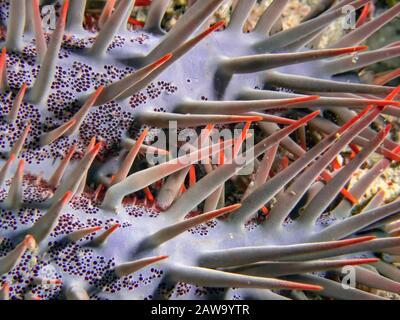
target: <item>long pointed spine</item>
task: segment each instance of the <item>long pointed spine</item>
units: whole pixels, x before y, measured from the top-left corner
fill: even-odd
[[[92,227],[88,228],[84,228],[73,232],[69,234],[68,235],[67,237],[70,241],[75,242],[79,241],[81,239],[102,229],[102,227]]]
[[[98,24],[100,29],[104,27],[105,24],[108,20],[112,14],[112,10],[113,11],[115,6],[116,0],[107,0],[102,11]]]
[[[72,146],[67,155],[63,158],[61,162],[51,177],[48,182],[50,186],[54,187],[54,188],[58,187],[61,180],[64,174],[66,169],[69,164],[71,159],[76,151],[77,146],[76,144]]]
[[[328,136],[313,148],[304,154],[304,150],[300,149],[303,156],[292,164],[289,168],[281,172],[268,181],[263,186],[256,190],[242,203],[243,205],[233,217],[238,223],[242,223],[254,213],[265,205],[277,192],[283,188],[285,181],[288,182],[307,165],[314,161],[317,156],[323,152],[333,144],[339,149],[343,148],[346,144],[350,142],[354,136],[356,134],[369,125],[380,113],[382,109],[377,109],[361,120],[362,114],[358,115],[348,122],[335,133]],[[301,196],[306,190],[304,186],[306,184],[311,185],[315,178],[319,176],[323,171],[322,164],[318,165],[314,162],[312,166],[302,173],[288,189],[274,208],[274,215],[270,215],[265,227],[279,227],[286,217],[289,211],[298,201]],[[333,159],[336,155],[337,149],[330,149],[322,157],[327,166]],[[343,137],[334,144],[337,135],[341,136],[343,133]],[[313,172],[313,176],[307,176]],[[281,200],[287,197],[291,199]],[[370,109],[366,109],[366,112]],[[303,177],[307,177],[302,180]]]
[[[311,50],[313,51],[294,53],[266,54],[229,58],[222,61],[220,69],[230,74],[237,73],[247,73],[258,72],[289,65],[296,64],[323,59],[345,54],[358,52],[366,49],[366,46],[361,46],[359,47],[355,47],[335,49]]]
[[[62,8],[60,17],[58,19],[56,28],[52,34],[50,42],[45,56],[41,65],[41,68],[33,86],[29,94],[29,99],[34,103],[39,104],[43,102],[48,96],[55,75],[58,57],[61,46],[63,39],[65,29],[67,13],[68,12],[69,0],[65,0]]]
[[[141,81],[135,84],[135,87],[142,88],[155,79],[165,70],[180,58],[192,49],[204,39],[213,32],[219,29],[219,28],[226,23],[224,21],[220,21],[214,25],[176,48],[172,53],[172,58],[164,63]],[[132,88],[120,96],[120,99],[124,99],[137,92],[132,92]]]
[[[254,277],[235,274],[216,270],[197,267],[188,267],[180,265],[172,265],[168,273],[171,280],[193,284],[200,286],[211,287],[225,287],[248,288],[271,289],[307,290],[321,290],[321,287],[312,285],[307,285],[300,283],[286,281],[268,278]]]
[[[49,145],[61,137],[77,123],[76,119],[71,119],[71,120],[57,128],[51,131],[44,134],[40,137],[40,144],[42,147],[48,145]]]
[[[248,161],[252,161],[253,157],[258,157],[274,145],[280,142],[285,137],[299,127],[306,124],[311,119],[319,114],[319,110],[301,119],[295,124],[289,126],[271,135],[257,144],[252,151],[250,160],[244,155],[245,159],[244,163],[239,164],[235,161],[231,164],[226,164],[219,167],[207,175],[181,196],[168,210],[166,214],[169,214],[179,219],[183,218],[188,213],[198,204],[208,197],[226,181],[237,173]],[[242,210],[239,208],[231,218],[233,219],[237,212]]]
[[[351,176],[362,164],[372,152],[374,152],[383,141],[389,132],[390,125],[383,130],[373,139],[368,147],[363,149],[358,155],[335,176],[311,202],[304,210],[300,219],[301,222],[306,224],[313,225],[321,214],[340,191]]]
[[[285,74],[273,71],[266,73],[265,81],[271,85],[307,91],[322,92],[343,92],[385,95],[390,93],[394,88],[375,85],[370,85],[351,83],[345,83],[337,81],[327,80],[302,76]],[[250,91],[253,95],[257,92],[254,91]],[[264,96],[261,91],[257,94]],[[328,101],[323,101],[322,106]],[[320,97],[323,99],[327,97]],[[269,92],[265,92],[266,95]]]
[[[3,48],[1,53],[0,60],[0,92],[1,92],[5,91],[8,87],[7,78],[7,57],[6,48]]]
[[[144,30],[148,31],[149,32],[158,34],[162,34],[163,32],[161,28],[161,22],[170,2],[170,0],[154,0],[151,4],[146,21],[144,28]]]
[[[65,293],[67,300],[79,301],[81,300],[83,301],[90,300],[89,294],[88,293],[81,285],[77,284],[74,284],[66,286],[65,291]]]
[[[25,160],[20,160],[18,166],[18,167],[14,176],[6,199],[5,202],[6,207],[14,209],[18,209],[22,204],[22,200],[23,195],[22,186],[24,171]]]
[[[299,281],[316,285],[320,285],[323,289],[318,293],[321,295],[328,298],[332,298],[342,300],[387,300],[384,298],[355,288],[349,287],[344,288],[342,284],[329,279],[323,278],[315,275],[307,274],[305,275],[293,276],[287,277],[288,280]]]
[[[74,196],[80,185],[80,183],[89,169],[92,163],[100,150],[101,146],[102,145],[98,144],[85,155],[71,174],[67,178],[57,189],[54,195],[51,199],[52,203],[57,203],[61,198],[67,191],[71,191]]]
[[[121,278],[122,277],[127,276],[136,272],[144,268],[160,261],[164,260],[168,258],[168,256],[159,256],[155,257],[145,258],[131,262],[125,263],[117,266],[114,270],[117,276]]]
[[[269,35],[270,32],[275,23],[277,22],[289,1],[287,0],[274,0],[268,7],[263,14],[257,23],[256,28],[255,26],[254,32],[258,33],[265,36],[265,35]]]
[[[354,266],[373,263],[379,260],[376,258],[367,258],[363,259],[353,259],[312,261],[302,262],[264,262],[240,267],[229,270],[237,273],[244,274],[253,276],[276,277],[299,274],[314,272],[318,272],[330,270],[347,266]]]
[[[163,184],[157,196],[157,205],[162,209],[167,209],[177,197],[179,193],[181,187],[184,183],[186,177],[190,172],[190,171],[193,166],[184,169],[169,176]],[[214,125],[209,125],[203,130],[202,130],[201,134],[198,139],[194,142],[194,146],[199,145],[199,144],[204,145],[208,140],[214,128]]]
[[[91,241],[91,245],[94,246],[100,246],[105,244],[112,234],[116,232],[121,226],[120,224],[115,224],[110,227],[110,228],[106,230],[101,234],[97,236]]]
[[[130,168],[131,168],[135,160],[137,155],[139,152],[144,140],[148,134],[148,130],[149,129],[145,128],[133,147],[131,149],[127,155],[118,172],[116,173],[114,178],[112,184],[116,184],[122,181],[128,176]]]
[[[154,248],[162,244],[184,232],[200,224],[205,223],[209,221],[225,214],[233,211],[240,207],[240,203],[236,205],[233,205],[210,212],[202,214],[169,226],[162,229],[145,239],[143,243],[141,248],[144,249]]]
[[[26,6],[26,0],[15,0],[10,2],[10,14],[8,22],[7,31],[7,35],[6,46],[8,50],[15,51],[21,51],[23,46],[23,35],[25,26]]]
[[[236,248],[232,248],[224,250],[209,251],[202,254],[199,259],[199,265],[211,268],[220,268],[233,266],[237,266],[265,261],[287,261],[300,259],[313,253],[319,254],[328,252],[331,250],[350,247],[353,245],[367,243],[376,237],[370,236],[365,237],[362,237],[336,241],[317,242],[311,243],[276,246],[260,246]],[[309,260],[315,260],[320,258],[310,258]]]
[[[369,287],[369,288],[373,288],[391,292],[400,293],[400,283],[387,278],[377,273],[362,267],[355,267],[357,283],[365,285]]]
[[[111,187],[107,192],[103,202],[103,206],[113,211],[118,211],[124,197],[129,194],[138,191],[155,182],[194,163],[219,152],[221,147],[226,148],[233,142],[229,143],[222,143],[200,149],[187,155],[145,170],[132,174],[123,181]]]
[[[313,33],[317,30],[322,29],[336,19],[347,14],[340,7],[327,13],[308,21],[303,23],[298,26],[278,33],[261,42],[257,43],[252,47],[259,52],[272,52],[280,48],[287,46],[296,41]],[[351,3],[356,9],[366,4],[369,0],[362,0],[358,1],[355,1]]]
[[[78,34],[83,31],[83,23],[86,5],[87,0],[70,0],[70,6],[68,12],[68,17],[67,21],[66,30],[68,32],[74,33],[78,33]]]
[[[271,148],[265,153],[263,158],[259,165],[259,167],[255,175],[254,182],[250,183],[244,194],[242,198],[242,201],[248,197],[248,195],[265,183],[267,179],[269,174],[278,149],[278,145],[276,145]]]
[[[156,61],[140,69],[128,76],[123,79],[112,84],[104,88],[104,89],[100,94],[96,101],[96,105],[104,104],[112,100],[117,99],[122,100],[131,96],[141,90],[151,82],[152,76],[154,72],[169,60],[171,59],[172,55],[170,53]]]
[[[10,300],[10,287],[8,283],[6,282],[5,282],[0,289],[0,301],[5,301]]]
[[[224,0],[216,0],[212,1],[198,1],[191,7],[187,11],[178,21],[172,30],[168,32],[159,45],[154,48],[144,59],[145,64],[158,59],[169,52],[171,52],[184,43],[198,27],[200,27],[202,23],[206,21]]]
[[[356,136],[377,118],[384,108],[380,107],[376,108],[366,107],[363,112],[355,117],[343,127],[340,129],[338,142],[333,145],[322,157],[309,168],[299,177],[296,180],[279,199],[277,204],[271,213],[268,223],[269,227],[276,227],[282,223],[287,216],[289,212],[297,203],[306,190],[305,184],[309,185],[323,170],[334,158],[341,149],[347,144],[351,142],[355,134]],[[347,129],[349,130],[340,137],[341,133]],[[348,129],[349,124],[353,124],[353,126]],[[366,115],[362,117],[363,113]]]
[[[90,50],[91,55],[98,57],[104,55],[109,45],[112,41],[115,35],[124,21],[124,17],[126,13],[132,11],[135,1],[136,0],[121,0],[116,9],[112,15],[107,21],[103,27],[98,34],[95,42]]]
[[[26,250],[30,248],[33,249],[36,245],[35,241],[31,235],[27,235],[24,240],[5,256],[1,257],[0,260],[0,276],[9,272],[16,266],[17,266]]]
[[[400,46],[389,48],[385,48],[372,51],[360,54],[358,56],[347,58],[339,58],[332,61],[324,62],[326,63],[322,66],[323,72],[327,72],[332,75],[338,74],[362,68],[378,62],[382,62],[390,59],[395,58],[400,56]]]
[[[250,121],[259,121],[263,119],[258,116],[235,115],[213,114],[206,115],[206,114],[201,115],[191,114],[184,114],[161,112],[163,113],[157,112],[146,111],[146,112],[139,113],[137,118],[141,123],[146,125],[151,126],[162,128],[168,128],[171,122],[176,121],[178,128],[193,127],[201,126],[209,124],[221,124],[238,123]]]
[[[319,96],[305,96],[286,99],[279,99],[247,101],[184,101],[175,108],[175,112],[186,113],[190,113],[190,116],[196,116],[196,114],[214,114],[218,115],[235,114],[241,114],[254,111],[273,109],[278,109],[288,107],[291,105],[296,105],[302,103],[306,103],[315,101],[319,99]]]
[[[246,21],[252,9],[256,2],[255,0],[244,0],[238,2],[233,12],[228,29],[235,32],[242,32]]]
[[[14,123],[16,120],[17,119],[19,110],[24,98],[27,87],[26,83],[24,83],[18,93],[14,101],[13,102],[10,112],[7,119],[9,123]]]

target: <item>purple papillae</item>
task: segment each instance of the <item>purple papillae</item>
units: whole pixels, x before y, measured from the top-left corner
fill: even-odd
[[[253,31],[244,34],[243,27],[257,0],[238,0],[228,24],[222,21],[209,26],[210,17],[226,0],[194,0],[169,32],[161,29],[161,22],[170,0],[152,0],[144,27],[137,30],[128,29],[129,12],[143,1],[127,0],[108,0],[94,27],[84,29],[86,0],[49,1],[29,0],[0,1],[1,45],[0,72],[0,299],[110,299],[312,299],[316,297],[340,299],[385,299],[370,289],[400,293],[400,272],[394,262],[398,261],[400,200],[385,203],[382,190],[366,202],[359,201],[390,163],[400,161],[400,146],[390,138],[391,126],[382,121],[388,116],[400,117],[398,97],[400,88],[386,85],[400,75],[398,70],[378,75],[368,83],[362,83],[357,72],[369,65],[400,56],[399,42],[370,51],[362,42],[400,14],[400,3],[372,18],[370,0],[322,1],[298,26],[272,33],[289,0],[275,0],[268,6]],[[361,14],[356,26],[328,48],[314,49],[315,44],[330,24],[349,13],[343,8],[350,5]],[[188,153],[175,160],[171,149],[156,142],[160,132],[171,134],[171,122],[179,133],[190,128],[202,133]],[[44,32],[41,13],[45,5],[53,6],[57,17],[54,31]],[[205,145],[214,131],[242,129],[241,136]],[[351,188],[348,183],[373,154],[380,157]],[[343,286],[344,266],[351,266],[358,287]],[[242,152],[241,147],[251,136],[255,144]],[[152,152],[165,161],[154,164],[148,157]],[[342,152],[351,150],[352,156],[337,159]],[[212,155],[220,159],[218,165],[208,161]]]

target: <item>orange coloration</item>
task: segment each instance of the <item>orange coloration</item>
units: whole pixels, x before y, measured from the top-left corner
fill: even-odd
[[[141,26],[139,27],[144,27],[145,23],[136,19],[135,19],[131,17],[128,19],[128,23],[132,25]]]
[[[63,6],[61,10],[60,19],[60,21],[63,23],[61,24],[65,24],[67,16],[69,5],[69,0],[65,0],[63,4]]]
[[[24,161],[23,159],[19,161],[18,168],[18,174],[19,176],[23,176],[24,169],[25,163],[25,159]]]
[[[24,244],[27,248],[34,249],[37,245],[36,241],[32,235],[26,235],[24,240]]]
[[[341,194],[346,198],[354,205],[359,204],[358,198],[357,200],[347,189],[343,188],[342,190],[341,188]],[[324,180],[328,182],[332,179],[332,177],[327,171],[323,171],[321,175]]]
[[[356,46],[354,47],[342,48],[336,49],[332,49],[337,52],[335,53],[338,55],[349,53],[353,53],[361,51],[363,51],[369,48],[368,46]]]
[[[263,117],[259,116],[233,116],[229,118],[232,123],[237,123],[251,121],[257,122],[263,120]]]
[[[376,239],[376,236],[363,236],[365,237],[360,237],[349,239],[342,240],[336,241],[337,245],[336,248],[347,246],[364,242],[367,242]]]
[[[269,212],[268,208],[265,206],[264,205],[261,209],[263,215],[267,215]]]
[[[121,225],[117,223],[117,224],[112,225],[110,228],[105,231],[105,232],[107,235],[111,235],[114,232],[121,227]]]
[[[320,96],[312,95],[314,96],[309,96],[301,97],[290,99],[291,100],[291,104],[302,103],[316,100],[320,99]]]
[[[361,151],[359,147],[357,145],[353,144],[349,144],[349,146],[353,152],[357,154]]]
[[[366,114],[374,108],[372,106],[368,106],[365,108],[359,113],[342,126],[337,132],[337,134],[341,134],[349,128]]]
[[[154,201],[154,197],[149,187],[144,188],[143,190],[148,201],[152,202]]]
[[[391,124],[387,124],[384,129],[384,135],[387,136],[385,135],[389,134],[390,130],[391,130],[392,126]]]
[[[221,20],[223,21],[220,21],[215,24],[206,30],[200,35],[203,37],[204,37],[208,35],[214,31],[218,30],[221,27],[225,25],[225,21]]]
[[[62,198],[61,197],[60,203],[63,205],[67,204],[71,199],[72,197],[72,193],[71,191],[67,191]]]
[[[15,159],[15,155],[14,154],[10,154],[8,161],[8,164],[11,164]]]
[[[343,265],[359,265],[364,264],[375,263],[379,261],[379,259],[375,258],[366,258],[364,259],[351,259],[345,260],[343,261]]]
[[[7,292],[9,292],[10,288],[10,285],[6,282],[5,282],[2,287],[1,290],[3,290]]]
[[[22,136],[22,140],[25,141],[28,136],[29,133],[31,129],[31,125],[30,121],[29,121],[24,131]]]
[[[97,143],[94,147],[92,151],[97,154],[103,146],[103,144],[104,143],[101,142]]]
[[[151,68],[155,68],[162,65],[173,57],[173,54],[171,53],[169,53],[167,54],[156,61],[149,66]]]
[[[115,5],[116,0],[107,0],[107,1],[104,7],[101,15],[99,19],[99,24],[103,24],[103,26],[111,15]]]
[[[315,291],[319,291],[323,290],[323,287],[316,285],[309,285],[305,284],[293,283],[293,285],[288,285],[288,287],[290,287],[294,290],[306,290]]]
[[[76,150],[77,146],[77,144],[74,144],[71,148],[66,156],[66,159],[70,160],[73,156]]]
[[[247,133],[251,126],[252,122],[251,121],[247,121],[245,125],[242,132],[242,137],[241,135],[242,142],[246,139]]]
[[[95,191],[94,196],[94,201],[97,201],[100,194],[104,186],[103,184],[99,184]]]
[[[158,180],[155,185],[155,188],[159,190],[160,189],[161,189],[163,182],[162,184],[162,180]]]
[[[205,214],[209,215],[207,216],[208,220],[215,218],[216,218],[227,213],[229,213],[236,210],[241,207],[241,204],[236,204],[232,205],[222,208],[216,210]]]
[[[150,0],[136,0],[135,5],[136,6],[148,6],[150,5],[152,1]]]
[[[366,21],[370,13],[371,7],[371,3],[367,3],[363,9],[361,14],[359,18],[356,23],[356,28],[358,28],[363,25]]]
[[[400,85],[398,86],[390,93],[386,99],[390,101],[394,99],[400,92]]]
[[[282,171],[286,169],[288,167],[289,163],[289,158],[285,155],[282,159],[280,165],[280,171]]]
[[[251,121],[247,121],[242,131],[239,143],[237,142],[235,142],[234,146],[233,157],[235,157],[238,155],[243,143],[247,139],[248,135],[247,135],[252,123]]]
[[[91,96],[90,95],[89,101],[93,102],[91,104],[95,102],[104,89],[104,86],[102,85],[101,84]]]
[[[220,139],[221,147],[221,151],[219,153],[219,165],[221,165],[221,166],[225,164],[225,152],[223,148],[222,150],[222,145],[223,141],[224,140]]]
[[[5,68],[6,62],[6,48],[4,48],[6,47],[2,48],[0,59],[0,70],[3,70],[4,66]]]
[[[337,170],[341,168],[342,166],[342,164],[341,164],[339,156],[335,157],[335,158],[332,163],[332,168],[335,170]]]

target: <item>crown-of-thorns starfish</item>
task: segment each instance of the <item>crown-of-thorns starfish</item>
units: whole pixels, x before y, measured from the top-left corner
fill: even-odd
[[[41,8],[43,0],[12,0],[0,2],[0,22],[4,24],[6,37],[0,45],[0,102],[2,118],[0,125],[0,238],[0,299],[305,299],[317,296],[341,299],[381,299],[369,290],[342,287],[342,266],[354,266],[357,285],[400,293],[400,272],[394,263],[398,260],[400,240],[397,236],[400,201],[383,204],[384,192],[378,192],[367,204],[359,202],[372,183],[392,163],[400,160],[400,146],[388,137],[391,126],[381,126],[384,115],[400,116],[398,97],[400,89],[386,85],[399,75],[398,69],[376,77],[373,83],[361,83],[355,72],[374,63],[400,56],[398,42],[377,50],[370,50],[361,43],[400,14],[400,3],[373,19],[370,0],[323,1],[297,26],[273,34],[289,0],[275,0],[266,8],[253,31],[244,34],[243,27],[256,0],[238,0],[228,26],[222,21],[210,26],[209,19],[225,0],[191,1],[188,9],[168,33],[161,28],[161,22],[170,0],[137,1],[133,0],[106,1],[94,33],[84,29],[86,0],[62,0],[55,29],[49,35],[42,30]],[[206,146],[199,143],[178,161],[170,157],[170,151],[150,144],[154,134],[168,128],[172,121],[178,130],[186,128],[202,129],[201,138],[208,139],[213,131],[238,126],[244,129],[240,137]],[[311,49],[329,25],[346,14],[342,7],[351,5],[361,14],[356,27],[326,49]],[[145,27],[135,32],[126,28],[134,5],[150,5]],[[382,157],[350,189],[348,182],[373,152]],[[148,163],[144,154],[155,152],[167,160],[159,164]],[[351,159],[339,164],[338,155],[349,147],[356,151]],[[244,152],[241,147],[250,136],[257,142]],[[199,161],[212,156],[220,157],[219,165]],[[250,164],[254,164],[254,173],[244,176],[239,174]],[[308,131],[314,132],[315,140],[308,139]],[[327,110],[337,118],[324,117]]]

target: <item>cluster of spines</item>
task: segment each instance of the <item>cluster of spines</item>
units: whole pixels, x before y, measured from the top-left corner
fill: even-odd
[[[145,240],[143,250],[157,246],[184,231],[236,208],[231,220],[240,225],[252,214],[261,208],[281,189],[297,175],[302,173],[289,188],[279,196],[281,199],[269,214],[265,228],[279,228],[306,190],[304,182],[310,187],[312,182],[320,176],[327,181],[327,187],[311,200],[300,219],[301,223],[312,225],[339,191],[350,197],[355,193],[342,189],[353,173],[372,152],[378,151],[387,158],[398,161],[397,152],[381,146],[387,136],[389,126],[374,136],[370,144],[365,144],[365,137],[372,137],[368,127],[383,111],[397,113],[398,102],[393,101],[399,90],[379,85],[347,85],[334,81],[284,75],[274,72],[266,72],[266,78],[271,85],[288,87],[304,91],[329,92],[344,91],[349,94],[340,98],[325,96],[285,97],[266,91],[245,93],[250,97],[262,100],[186,102],[176,107],[175,112],[200,114],[199,116],[171,113],[145,112],[138,117],[143,123],[163,128],[172,120],[177,121],[180,127],[256,121],[263,120],[291,125],[272,135],[254,147],[255,158],[266,152],[276,153],[276,146],[292,132],[315,118],[320,112],[315,112],[298,121],[258,114],[262,110],[281,108],[297,108],[318,106],[353,107],[357,109],[372,104],[341,128],[323,126],[328,136],[310,151],[294,152],[300,158],[265,184],[271,162],[267,156],[259,169],[263,177],[257,183],[259,187],[248,191],[242,205],[220,209],[164,228]],[[90,97],[81,97],[86,101],[79,112],[69,121],[60,127],[43,135],[40,140],[42,146],[50,144],[61,136],[76,133],[90,108],[117,99],[125,99],[143,88],[211,32],[221,27],[221,22],[188,41],[190,36],[223,1],[197,1],[179,22],[148,55],[136,61],[142,68],[131,75],[107,87],[100,87]],[[356,52],[366,47],[336,48],[351,45],[356,46],[375,30],[398,14],[398,5],[383,15],[367,23],[359,23],[359,28],[328,49],[288,54],[268,54],[226,59],[220,64],[219,71],[224,86],[233,74],[265,71],[281,66]],[[73,15],[67,19],[69,2],[65,0],[56,29],[47,48],[38,25],[38,1],[33,1],[33,19],[37,42],[38,59],[41,63],[41,71],[32,88],[22,85],[6,120],[13,123],[24,98],[39,104],[47,99],[65,29],[71,30],[82,25],[83,4],[73,1]],[[129,169],[142,146],[146,131],[133,145],[121,169],[110,181],[103,205],[114,210],[120,206],[124,196],[143,189],[162,178],[178,173],[174,186],[179,186],[190,170],[190,165],[200,160],[200,150],[189,154],[190,163],[169,169],[169,162],[128,176]],[[80,194],[85,184],[85,176],[101,147],[95,140],[89,147],[74,173],[59,186],[60,180],[74,150],[68,154],[50,180],[52,186],[57,187],[48,212],[29,231],[38,243],[48,236],[63,208],[73,195]],[[170,271],[171,278],[207,286],[240,287],[300,289],[322,289],[317,286],[309,286],[280,281],[243,276],[243,267],[231,270],[242,273],[223,272],[207,268],[175,266]],[[209,198],[212,191],[221,188],[224,182],[234,176],[240,166],[235,162],[231,165],[223,165],[213,170],[178,199],[176,194],[166,199],[167,206],[176,200],[166,213],[181,219],[200,202]],[[309,20],[297,27],[270,37],[254,46],[258,51],[304,45],[313,40],[327,24],[341,15],[339,6],[332,6],[323,14]],[[312,241],[324,241],[346,237],[397,212],[397,202],[383,207],[372,208],[360,216],[353,217],[323,230]],[[111,0],[102,14],[102,27],[88,55],[102,56],[135,3],[129,0],[120,2],[114,13],[110,14]],[[351,70],[399,55],[398,45],[393,45],[381,50],[360,54],[356,65],[347,57],[324,62],[319,70],[332,74]],[[259,247],[261,254],[252,248],[237,249],[239,254],[221,258],[225,252],[210,253],[201,258],[202,266],[222,267],[207,261],[220,261],[227,267],[237,266],[239,258],[249,257],[239,263],[244,265],[264,261],[271,250]],[[364,248],[379,250],[393,247],[397,239],[374,239],[366,237],[347,244],[341,252],[339,243],[333,244],[334,252],[311,255],[314,259],[359,251]],[[333,177],[324,169],[338,153],[358,135],[364,149],[338,174]],[[26,11],[24,2],[13,1],[11,7],[6,46],[10,50],[20,50],[23,28],[16,18]],[[300,273],[333,268],[344,265],[377,262],[368,259],[309,263],[284,263],[280,266]],[[22,205],[21,188],[24,164],[22,159],[15,174],[5,203],[7,207],[15,209]],[[256,31],[267,34],[287,3],[275,1],[262,18]],[[153,1],[146,30],[158,30],[166,1]],[[242,1],[236,10],[229,29],[239,31],[254,1]],[[142,259],[117,267],[114,272],[120,276],[133,272],[166,256]],[[5,259],[3,265],[14,266],[31,243],[32,236],[28,235]],[[29,132],[29,123],[22,136],[13,146],[8,161],[1,171],[3,181],[11,162],[18,156]],[[3,48],[0,64],[2,90],[7,89],[6,66],[6,52]],[[93,240],[93,244],[100,245],[120,226],[115,225]],[[83,288],[72,287],[67,289],[67,296],[78,298],[88,297]],[[99,230],[86,229],[70,236],[70,241]],[[397,71],[375,81],[380,84],[396,76]],[[359,8],[368,1],[342,1]],[[259,274],[259,266],[248,266],[246,272]],[[1,288],[2,295],[7,296],[7,284]],[[216,208],[216,200],[212,199],[209,208]],[[389,93],[386,100],[375,98]],[[310,249],[311,243],[300,255]],[[359,94],[368,96],[359,99]]]

